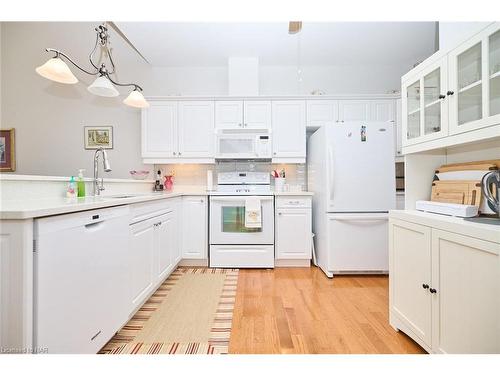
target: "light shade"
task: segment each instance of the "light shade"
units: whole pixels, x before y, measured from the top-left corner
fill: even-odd
[[[140,91],[136,90],[133,90],[128,96],[128,97],[123,100],[123,103],[129,106],[135,107],[138,108],[145,108],[149,107],[149,104],[145,99],[143,95]]]
[[[78,80],[73,74],[67,65],[63,60],[58,57],[50,58],[44,65],[40,66],[35,69],[37,73],[43,77],[56,82],[67,84],[74,84],[78,82]]]
[[[109,79],[104,76],[100,76],[86,89],[93,94],[100,96],[107,97],[115,97],[119,95],[119,93]]]

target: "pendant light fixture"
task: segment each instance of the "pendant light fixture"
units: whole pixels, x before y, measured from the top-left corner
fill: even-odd
[[[50,59],[44,64],[35,69],[37,73],[43,77],[56,82],[67,84],[74,84],[79,81],[73,74],[63,58],[83,72],[89,75],[97,76],[94,82],[87,88],[89,92],[95,95],[106,97],[117,97],[119,93],[115,86],[130,87],[134,88],[123,102],[127,105],[138,108],[145,108],[149,106],[142,93],[142,88],[138,85],[134,83],[119,83],[110,76],[115,73],[115,67],[109,47],[109,36],[106,24],[102,24],[95,28],[97,34],[95,45],[89,56],[89,61],[93,68],[90,72],[80,66],[64,53],[58,50],[46,47],[46,51],[55,53],[54,57]],[[102,48],[111,65],[111,70],[108,70],[104,62],[99,66],[94,61],[94,54],[98,46]]]

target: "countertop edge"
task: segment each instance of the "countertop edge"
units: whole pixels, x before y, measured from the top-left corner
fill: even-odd
[[[0,220],[24,220],[71,213],[132,204],[148,202],[185,196],[195,196],[199,195],[208,196],[213,195],[211,191],[198,191],[161,193],[153,193],[150,195],[144,195],[118,199],[104,196],[101,200],[89,202],[82,202],[78,203],[78,198],[69,199],[61,201],[60,205],[56,204],[52,207],[15,210],[0,210]],[[271,192],[276,196],[312,196],[313,192]]]
[[[389,215],[390,219],[396,219],[422,225],[441,230],[460,234],[499,244],[500,246],[500,227],[496,225],[472,222],[464,220],[463,218],[454,217],[432,213],[423,212],[415,210],[390,210]]]

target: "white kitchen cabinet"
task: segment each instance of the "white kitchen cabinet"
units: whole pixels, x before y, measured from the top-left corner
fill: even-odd
[[[307,127],[312,129],[318,128],[324,125],[332,125],[338,122],[338,100],[307,100]]]
[[[397,157],[401,157],[402,155],[402,139],[403,135],[402,130],[402,101],[401,99],[397,99],[395,104],[396,106],[395,111],[396,115],[396,119],[394,131],[395,139],[395,156]]]
[[[431,296],[428,290],[431,284],[431,228],[413,223],[394,221],[389,226],[390,309],[391,313],[410,328],[410,337],[416,337],[430,349],[432,340],[431,331]]]
[[[282,100],[282,101],[272,101],[272,134],[273,152],[272,159],[274,163],[285,162],[299,163],[305,161],[306,153],[306,114],[305,101],[301,100]]]
[[[171,249],[172,249],[171,257],[172,263],[172,272],[177,266],[182,258],[182,231],[182,225],[181,221],[182,217],[182,200],[179,198],[173,200],[173,208],[174,210],[172,220],[172,233],[171,237],[172,245]]]
[[[260,129],[270,129],[272,120],[271,115],[271,101],[244,101],[244,108],[243,125],[245,128]]]
[[[403,330],[429,352],[440,353],[500,353],[500,244],[498,243],[428,226],[391,218],[389,234],[390,248],[390,323],[394,328]]]
[[[391,122],[396,122],[395,104],[395,100],[371,100],[370,103],[370,121]]]
[[[129,266],[131,277],[130,285],[132,311],[140,306],[147,298],[175,268],[180,260],[178,218],[178,201],[176,198],[156,203],[149,202],[136,205],[132,205],[132,223],[130,227],[130,261]],[[136,222],[134,217],[147,219]]]
[[[267,129],[271,128],[271,101],[258,100],[240,101],[234,100],[236,101],[216,101],[215,108],[215,123],[217,129],[240,129],[244,128],[259,129]]]
[[[157,284],[165,279],[172,270],[173,266],[173,256],[174,249],[177,244],[176,237],[174,212],[169,212],[169,213],[162,215],[155,219],[154,228],[155,246],[155,261],[154,267],[156,271],[154,275],[155,281]]]
[[[214,101],[164,101],[151,101],[150,107],[142,110],[142,155],[144,163],[148,164],[187,163],[213,163],[215,154]]]
[[[207,251],[208,245],[208,213],[207,196],[191,196],[182,198],[182,233],[181,235],[182,259],[207,259],[208,257]]]
[[[215,101],[215,127],[218,129],[238,129],[243,127],[243,101],[221,101]]]
[[[312,233],[311,210],[307,208],[303,209],[294,209],[276,209],[275,239],[276,255],[276,259],[311,259],[311,237]]]
[[[142,147],[142,158],[168,158],[175,157],[177,152],[177,102],[168,101],[150,102],[150,107],[142,110],[142,125],[141,129]]]
[[[498,278],[500,267],[499,245],[489,242],[455,233],[432,229],[432,289],[432,319],[433,333],[432,346],[434,352],[443,353],[500,353],[500,279]]]
[[[448,54],[449,74],[449,90],[454,93],[450,97],[450,134],[457,134],[494,125],[500,123],[500,23],[497,22],[463,43]]]
[[[131,301],[132,309],[138,308],[143,302],[152,290],[153,286],[153,280],[154,268],[153,264],[155,257],[155,228],[154,224],[158,221],[151,219],[130,226],[130,239],[129,248],[130,254],[129,258],[130,264],[130,276],[129,285],[131,296]]]
[[[338,103],[338,111],[339,115],[338,122],[359,121],[366,121],[370,120],[370,100],[340,100]]]
[[[449,147],[498,137],[500,125],[500,23],[495,21],[481,31],[471,35],[463,42],[448,51],[439,51],[417,66],[411,71],[402,77],[402,139],[403,153],[407,154]]]
[[[449,93],[447,90],[448,84],[447,61],[446,56],[430,64],[423,69],[416,75],[403,83],[402,94],[402,107],[403,117],[402,128],[403,136],[402,140],[403,146],[419,143],[443,137],[448,134],[448,109]]]
[[[179,114],[178,121],[178,158],[214,158],[215,137],[214,128],[214,101],[183,101],[178,103],[178,110]]]

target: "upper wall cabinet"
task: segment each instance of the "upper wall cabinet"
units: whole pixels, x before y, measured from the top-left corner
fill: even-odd
[[[439,51],[403,77],[402,87],[403,153],[409,153],[453,146],[468,142],[479,141],[500,136],[500,62],[500,23],[495,22],[450,51]]]
[[[170,158],[176,156],[177,148],[177,102],[151,102],[149,108],[142,110],[142,122],[141,126],[142,144],[142,158]]]
[[[307,100],[307,126],[313,128],[318,128],[324,125],[332,125],[338,122],[338,100]]]
[[[151,101],[149,108],[142,110],[142,156],[145,164],[172,163],[214,163],[214,145],[215,141],[214,126],[214,101]]]
[[[214,102],[210,101],[186,101],[184,102],[179,102],[178,109],[179,113],[178,120],[178,156],[184,158],[214,158]]]
[[[429,65],[416,76],[403,83],[402,92],[403,124],[403,146],[409,145],[441,137],[446,136],[448,123],[447,117],[448,111],[447,100],[447,62],[446,58],[441,58],[434,63]]]
[[[267,129],[271,128],[271,102],[255,100],[256,101],[216,101],[215,108],[215,120],[217,129],[239,129],[243,128],[262,129]]]
[[[448,60],[450,70],[449,79],[449,89],[454,93],[450,99],[450,134],[456,134],[500,123],[500,34],[499,25],[497,22],[449,53]]]
[[[343,100],[339,102],[339,122],[358,121],[366,121],[370,120],[370,101],[366,100]]]
[[[389,122],[396,122],[395,105],[395,100],[374,100],[370,102],[370,120],[376,121]]]
[[[301,100],[285,100],[281,101],[272,101],[272,132],[273,154],[272,158],[273,162],[278,163],[283,162],[298,163],[305,162],[306,152],[306,108],[305,101]]]

